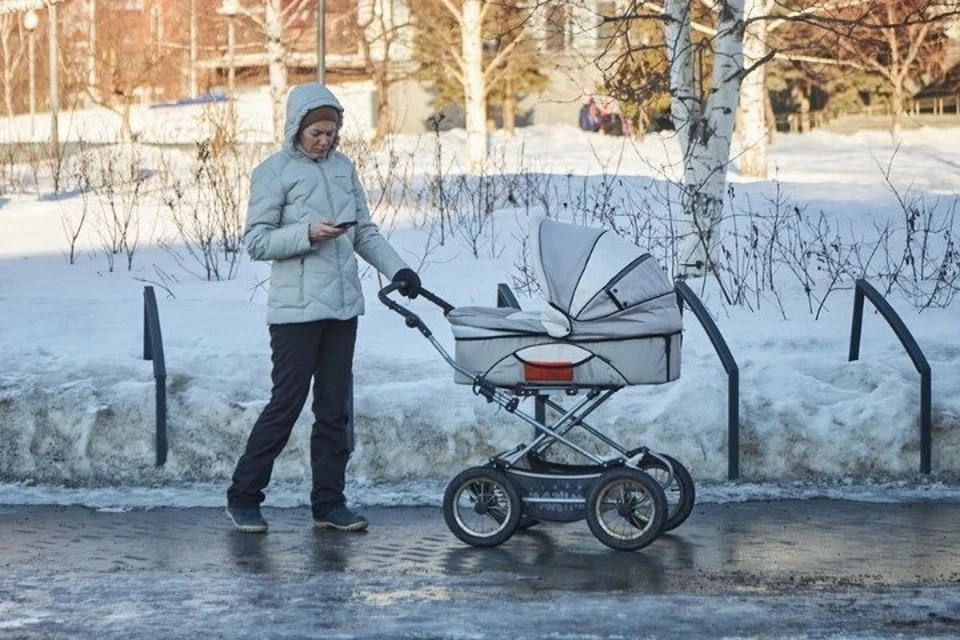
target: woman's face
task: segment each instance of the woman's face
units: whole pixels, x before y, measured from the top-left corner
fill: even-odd
[[[300,133],[298,142],[308,156],[314,159],[319,159],[325,157],[330,150],[336,137],[337,131],[337,126],[334,122],[326,121],[319,121],[308,126]]]

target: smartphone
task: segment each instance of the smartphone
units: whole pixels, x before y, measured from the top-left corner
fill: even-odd
[[[356,225],[358,221],[349,221],[345,222],[342,222],[335,225],[337,228],[342,229],[347,229]]]

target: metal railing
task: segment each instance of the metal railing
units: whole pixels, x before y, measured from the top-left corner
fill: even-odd
[[[706,332],[728,376],[727,423],[728,421],[728,479],[737,479],[739,475],[739,368],[731,352],[717,326],[700,300],[685,282],[678,280],[675,285],[682,313],[684,302],[688,305]]]
[[[166,463],[168,449],[166,425],[167,414],[165,381],[166,375],[164,352],[157,305],[155,294],[152,286],[144,286],[144,315],[143,356],[144,360],[152,360],[155,382],[156,440],[156,466],[162,466]]]
[[[497,287],[497,307],[502,308],[513,308],[519,310],[521,309],[520,305],[512,291],[512,289],[505,283],[499,283]]]
[[[932,392],[931,369],[925,356],[914,338],[900,317],[884,297],[871,285],[866,280],[857,279],[855,289],[855,296],[850,341],[848,362],[858,360],[862,333],[864,299],[867,297],[893,330],[910,357],[921,378],[920,417],[920,473],[925,474],[931,473],[931,420]]]

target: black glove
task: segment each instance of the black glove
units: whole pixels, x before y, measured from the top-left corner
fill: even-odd
[[[408,298],[413,299],[419,295],[421,288],[421,281],[418,275],[411,269],[407,268],[403,268],[393,276],[392,283],[399,284],[398,291],[404,296]]]

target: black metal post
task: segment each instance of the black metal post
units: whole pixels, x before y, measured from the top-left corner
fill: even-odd
[[[848,356],[848,361],[854,361],[859,359],[859,354],[862,332],[862,324],[864,305],[864,291],[858,286],[856,286],[851,332]]]
[[[153,360],[153,368],[155,381],[156,451],[156,466],[162,466],[166,463],[168,447],[166,424],[167,410],[166,412],[165,362],[156,297],[152,286],[144,286],[144,360]]]
[[[521,309],[521,307],[508,284],[500,283],[497,288],[497,307],[503,308],[505,307],[510,308]]]

